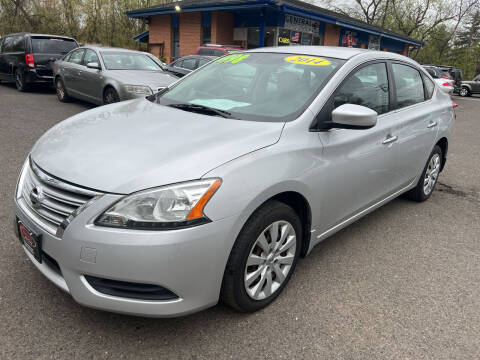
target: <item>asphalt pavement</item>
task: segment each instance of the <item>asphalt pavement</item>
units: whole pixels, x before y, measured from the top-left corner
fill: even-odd
[[[60,103],[51,89],[20,93],[7,84],[0,87],[0,359],[304,359],[480,359],[480,98],[454,99],[458,104],[454,138],[450,146],[448,161],[437,188],[429,201],[419,204],[402,199],[395,200],[318,245],[308,257],[300,261],[294,275],[282,295],[268,308],[253,314],[237,314],[223,304],[187,317],[172,319],[150,319],[113,314],[82,307],[44,278],[27,259],[12,231],[13,195],[18,172],[33,143],[54,124],[91,106],[82,102]]]

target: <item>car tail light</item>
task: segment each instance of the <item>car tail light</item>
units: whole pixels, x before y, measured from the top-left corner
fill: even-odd
[[[441,85],[447,87],[450,86],[451,86],[450,83],[446,82]]]
[[[25,57],[26,65],[29,67],[33,68],[35,67],[34,60],[34,55],[32,54],[26,54]]]
[[[457,81],[457,80],[455,77],[453,80],[453,84],[455,85]]]
[[[449,77],[445,75],[444,75],[440,78],[445,79],[449,79]]]
[[[455,108],[459,107],[458,106],[458,104],[454,103],[452,103],[452,107],[454,110],[454,118],[456,121],[456,117]]]

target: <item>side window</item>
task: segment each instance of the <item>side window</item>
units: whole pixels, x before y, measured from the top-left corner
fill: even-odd
[[[173,66],[178,68],[182,68],[183,66],[183,60],[179,60],[181,61],[176,61]]]
[[[13,37],[5,37],[3,43],[3,52],[6,53],[12,52],[13,46],[12,48],[13,42]]]
[[[182,64],[181,67],[185,69],[194,70],[196,69],[196,60],[195,58],[191,58],[189,59],[184,59]]]
[[[199,59],[198,66],[199,67],[200,67],[208,63],[210,60],[206,59]]]
[[[434,78],[438,78],[438,76],[434,70],[430,68],[426,68],[427,72]]]
[[[100,62],[96,52],[90,49],[86,49],[85,52],[84,60],[83,61],[84,65],[86,65],[89,63],[98,63],[100,66]]]
[[[430,79],[425,76],[423,78],[425,85],[426,94],[426,98],[427,100],[432,98],[435,86],[435,85]]]
[[[15,36],[14,38],[13,36],[12,47],[12,52],[24,52],[25,50],[25,42],[24,37],[20,36]]]
[[[367,107],[375,111],[380,115],[389,111],[389,91],[387,71],[385,63],[377,63],[363,67],[348,78],[343,84],[334,96],[334,108],[346,104],[355,104]]]
[[[422,79],[419,71],[410,66],[394,63],[393,62],[392,67],[397,97],[397,108],[401,108],[419,103],[424,101],[425,97]]]
[[[83,49],[72,52],[71,54],[68,61],[71,63],[77,64],[81,64],[84,51]]]

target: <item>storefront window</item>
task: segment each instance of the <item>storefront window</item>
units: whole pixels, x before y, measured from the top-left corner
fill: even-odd
[[[312,36],[312,34],[304,33],[303,32],[301,39],[301,44],[304,45],[312,45],[313,34]]]
[[[253,28],[248,28],[247,35],[247,48],[249,49],[258,47],[259,39],[259,28],[257,28],[251,27]]]

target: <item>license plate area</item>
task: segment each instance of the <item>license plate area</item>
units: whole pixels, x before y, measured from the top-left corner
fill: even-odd
[[[34,257],[38,262],[42,263],[42,239],[41,235],[38,235],[33,232],[19,220],[17,220],[18,231],[19,237],[21,242],[25,247]]]

